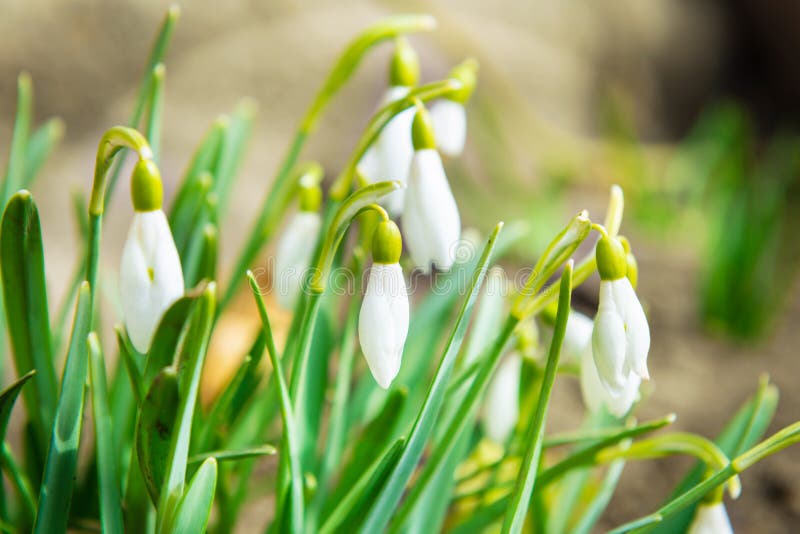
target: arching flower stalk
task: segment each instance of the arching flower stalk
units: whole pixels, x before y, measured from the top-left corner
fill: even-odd
[[[139,352],[148,352],[156,328],[163,314],[184,292],[184,281],[179,255],[166,217],[162,209],[163,192],[159,172],[153,160],[140,159],[133,172],[131,185],[132,201],[135,212],[122,253],[119,286],[125,325],[132,344]]]
[[[396,224],[390,220],[385,220],[379,223],[374,233],[372,250],[373,262],[360,312],[358,328],[360,344],[371,373],[380,387],[387,389],[399,372],[409,323],[409,308],[408,295],[402,269],[399,264],[402,247],[402,242],[400,232]]]
[[[302,288],[305,276],[309,268],[322,224],[320,209],[322,193],[319,184],[319,175],[306,174],[299,181],[299,210],[289,219],[284,233],[277,247],[273,285],[279,304],[287,310],[294,308]]]
[[[377,139],[364,154],[357,167],[369,184],[379,181],[398,181],[404,184],[407,182],[409,168],[414,150],[411,137],[411,127],[415,112],[412,107],[397,114],[383,129]],[[405,38],[399,36],[396,40],[395,50],[391,61],[389,77],[390,84],[380,103],[380,108],[406,97],[412,88],[417,85],[420,73],[418,56]],[[399,216],[403,211],[404,190],[400,189],[384,197],[381,202],[392,216]]]
[[[454,262],[455,251],[461,232],[461,223],[457,205],[451,191],[436,144],[430,116],[422,104],[418,103],[412,127],[412,137],[415,151],[410,168],[403,221],[405,238],[414,264],[427,273],[432,265],[441,270],[449,270]]]
[[[645,314],[627,275],[628,265],[626,252],[620,240],[605,234],[598,242],[596,250],[596,259],[598,271],[601,279],[598,310],[595,320],[592,342],[594,359],[600,380],[611,395],[617,397],[623,395],[631,382],[630,374],[636,374],[642,379],[649,379],[647,360],[650,343],[649,328]]]
[[[471,96],[476,85],[478,62],[470,58],[454,68],[449,76],[462,82],[462,88],[449,96],[436,101],[429,107],[436,137],[436,141],[440,151],[447,156],[454,157],[460,156],[463,151],[465,145],[467,129],[467,121],[465,105]]]

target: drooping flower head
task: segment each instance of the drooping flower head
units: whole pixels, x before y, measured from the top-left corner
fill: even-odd
[[[415,112],[412,107],[396,114],[383,129],[376,140],[365,153],[358,165],[358,170],[369,183],[381,181],[399,181],[404,184],[407,182],[409,167],[414,150],[412,145],[411,128]],[[380,103],[380,108],[405,97],[419,81],[419,58],[405,38],[398,38],[390,65],[389,85]],[[403,210],[404,190],[400,189],[386,196],[381,202],[392,216],[399,216]]]
[[[132,344],[141,353],[147,352],[158,324],[163,314],[184,292],[184,282],[180,259],[167,219],[162,209],[162,184],[158,170],[154,162],[142,159],[137,163],[132,175],[131,188],[133,205],[135,212],[122,253],[119,286],[125,325]]]
[[[460,216],[437,149],[430,116],[422,105],[418,104],[412,128],[414,148],[415,150],[410,169],[403,220],[404,232],[408,248],[415,265],[427,273],[433,264],[440,270],[449,270],[455,260],[455,252],[461,232]]]
[[[398,374],[409,324],[409,308],[408,295],[402,269],[399,264],[402,247],[400,231],[394,222],[387,220],[379,223],[374,232],[372,253],[373,257],[373,264],[370,271],[365,294],[360,311],[358,330],[360,344],[369,368],[376,381],[382,388],[387,389]]]
[[[598,241],[596,252],[597,267],[601,278],[598,310],[595,320],[592,343],[594,359],[600,379],[605,388],[614,396],[622,395],[630,381],[629,374],[634,373],[643,379],[649,379],[647,360],[650,343],[649,327],[645,314],[627,275],[627,255],[621,242],[618,238],[605,235]]]
[[[477,80],[477,61],[469,59],[454,68],[449,77],[461,81],[462,87],[445,98],[439,99],[432,104],[430,111],[439,150],[444,154],[451,157],[458,157],[463,151],[466,139],[467,127],[467,121],[465,105],[471,96],[475,88]]]
[[[289,220],[284,233],[277,247],[273,285],[279,304],[287,310],[294,308],[299,295],[313,255],[322,223],[319,211],[321,202],[321,190],[318,182],[321,176],[313,173],[307,173],[300,179],[299,196],[299,209]]]

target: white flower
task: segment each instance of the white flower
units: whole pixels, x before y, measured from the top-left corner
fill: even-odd
[[[581,313],[574,310],[570,310],[566,326],[564,338],[561,350],[560,362],[564,364],[575,363],[579,361],[586,348],[591,346],[593,323],[592,319]]]
[[[310,264],[317,241],[321,225],[320,213],[300,210],[289,221],[277,249],[273,284],[276,291],[279,304],[286,309],[293,309],[301,292],[304,276]]]
[[[163,211],[159,209],[154,211],[135,212],[131,226],[122,252],[119,287],[126,328],[133,346],[141,353],[149,351],[153,335],[164,312],[184,294],[184,282],[180,260],[168,222]]]
[[[500,364],[493,377],[487,390],[486,399],[483,410],[482,424],[485,434],[493,441],[499,444],[504,444],[516,425],[519,415],[519,388],[522,360],[518,352],[511,352]]]
[[[730,522],[724,504],[721,502],[713,504],[699,504],[696,514],[688,530],[688,534],[733,534],[733,529]]]
[[[505,301],[507,281],[504,270],[500,267],[494,266],[488,271],[481,295],[476,308],[469,338],[464,353],[463,361],[465,366],[472,364],[490,347],[497,333],[502,327],[502,322],[504,318]]]
[[[630,282],[626,277],[613,280],[600,280],[599,305],[592,338],[593,354],[601,382],[612,395],[619,396],[624,392],[629,374],[633,372],[643,379],[648,379],[647,359],[650,343],[649,327],[643,310]]]
[[[447,98],[435,101],[430,108],[430,113],[434,128],[437,146],[441,152],[448,156],[453,157],[459,156],[463,151],[465,143],[467,127],[466,111],[463,104]]]
[[[405,340],[408,332],[409,318],[409,306],[407,290],[401,267],[396,263],[388,264],[374,263],[371,268],[364,299],[361,307],[359,319],[359,338],[361,347],[375,381],[386,390],[399,372]]]
[[[449,270],[454,261],[454,253],[460,236],[461,226],[458,209],[447,180],[440,156],[436,149],[428,148],[416,151],[412,160],[408,181],[403,222],[406,243],[415,265],[427,272],[433,263],[440,270]]]
[[[415,112],[414,108],[410,107],[394,116],[380,133],[378,137],[365,153],[358,165],[358,169],[367,180],[372,183],[380,181],[398,181],[405,184],[407,180],[410,163],[414,152],[412,143],[411,128]],[[393,217],[398,215],[403,211],[404,190],[401,188],[384,197],[381,202]],[[405,97],[410,92],[410,87],[402,86],[394,86],[388,88],[381,102],[381,107]]]
[[[621,393],[615,397],[602,385],[592,354],[591,343],[587,343],[581,352],[580,363],[580,383],[584,403],[591,412],[598,413],[604,405],[609,413],[617,417],[623,417],[629,412],[634,402],[638,401],[641,378],[635,373],[628,373],[623,385]]]

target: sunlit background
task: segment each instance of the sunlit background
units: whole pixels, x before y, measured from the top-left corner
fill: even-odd
[[[223,261],[239,248],[296,125],[340,49],[359,29],[388,13],[431,12],[440,21],[437,33],[410,37],[422,58],[424,81],[438,79],[465,56],[477,57],[481,66],[478,89],[469,106],[468,147],[462,159],[445,163],[466,224],[486,232],[497,220],[529,222],[531,243],[518,249],[512,261],[528,265],[545,239],[582,207],[600,217],[611,183],[620,183],[627,193],[623,233],[633,238],[640,267],[640,291],[651,321],[653,345],[650,357],[652,381],[641,410],[642,418],[677,412],[679,427],[714,437],[766,372],[782,391],[773,431],[800,418],[800,295],[796,282],[800,240],[795,233],[800,221],[800,3],[761,0],[598,0],[387,2],[234,1],[185,4],[167,61],[162,167],[168,202],[193,150],[209,123],[250,96],[259,113],[221,237]],[[70,192],[89,189],[97,140],[106,128],[127,121],[151,42],[167,3],[31,0],[4,2],[0,19],[0,148],[9,146],[19,71],[28,70],[33,80],[37,121],[55,115],[64,119],[65,137],[33,188],[42,216],[50,294],[58,302],[71,275],[78,249]],[[728,508],[735,528],[741,532],[790,532],[800,521],[800,455],[792,449],[747,471],[742,497]],[[331,177],[344,162],[385,88],[389,44],[370,55],[352,83],[339,95],[304,154],[321,161]],[[653,510],[692,463],[672,460],[629,465],[600,527],[610,527]],[[131,209],[123,187],[108,212],[102,262],[115,271]],[[574,428],[583,412],[576,379],[558,382],[551,428]],[[577,308],[591,315],[597,294],[595,279],[576,293]],[[229,324],[256,325],[256,314],[243,306]]]

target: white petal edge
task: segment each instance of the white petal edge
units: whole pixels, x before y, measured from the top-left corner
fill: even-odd
[[[466,139],[467,123],[466,112],[463,104],[449,99],[439,99],[430,106],[430,115],[433,123],[437,146],[442,153],[451,157],[459,156],[463,151]]]
[[[488,387],[482,416],[482,426],[487,437],[496,443],[503,444],[507,441],[515,426],[519,417],[519,386],[522,360],[520,354],[513,351],[501,361]]]
[[[627,346],[626,351],[626,361],[627,367],[644,379],[649,379],[649,373],[647,367],[647,360],[650,344],[650,332],[646,316],[635,292],[630,282],[626,277],[610,282],[613,288],[615,301],[617,302],[626,327]]]
[[[593,355],[600,379],[604,386],[612,395],[617,396],[622,394],[627,376],[625,364],[626,347],[627,343],[624,322],[620,314],[612,292],[612,287],[608,281],[601,281],[600,286],[598,311],[595,318],[592,339]]]
[[[303,279],[310,264],[321,226],[321,217],[319,213],[299,211],[290,218],[278,245],[275,258],[275,269],[273,273],[273,290],[280,305],[285,309],[290,310],[294,308],[302,288]]]

